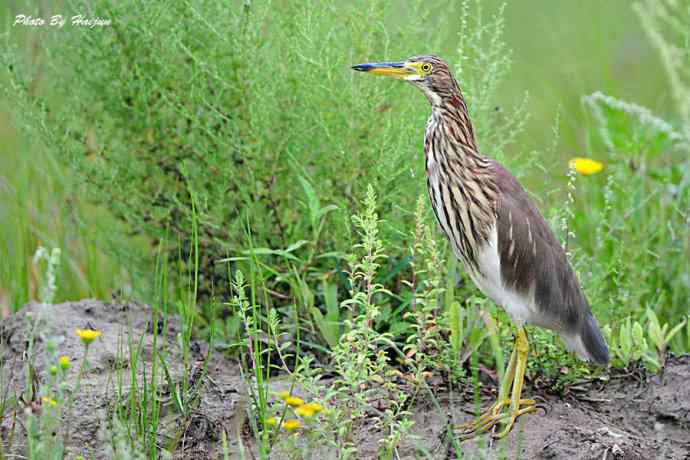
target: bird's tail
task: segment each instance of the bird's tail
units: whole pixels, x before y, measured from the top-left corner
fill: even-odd
[[[582,322],[579,329],[578,334],[582,345],[583,351],[587,354],[586,358],[599,364],[607,364],[609,360],[609,351],[606,341],[594,317],[590,312]]]

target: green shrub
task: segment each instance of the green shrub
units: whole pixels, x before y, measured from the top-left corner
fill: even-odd
[[[496,117],[493,102],[498,85],[508,72],[509,56],[501,39],[503,25],[500,14],[487,20],[469,2],[451,12],[456,18],[445,33],[434,33],[424,22],[443,2],[414,2],[403,19],[406,27],[399,30],[389,24],[389,2],[341,3],[336,1],[232,4],[210,1],[169,3],[147,2],[140,4],[98,2],[93,9],[98,16],[119,18],[107,29],[62,29],[58,40],[46,41],[45,55],[51,81],[50,97],[29,92],[30,74],[18,60],[10,77],[18,91],[14,97],[32,121],[23,125],[43,138],[53,155],[76,171],[90,200],[109,209],[133,235],[143,235],[154,245],[161,244],[173,260],[190,260],[193,195],[199,220],[200,294],[227,293],[225,258],[241,264],[249,246],[276,273],[297,272],[310,283],[343,262],[340,256],[351,240],[349,218],[364,195],[364,184],[372,184],[379,196],[384,236],[402,251],[389,256],[387,271],[408,269],[409,265],[400,255],[410,242],[405,224],[426,184],[420,154],[423,128],[429,109],[422,96],[403,84],[357,79],[349,65],[371,59],[402,58],[423,51],[414,43],[426,43],[457,64],[481,137],[497,156],[522,128],[524,117]],[[278,277],[269,283],[272,290],[285,293],[291,288]],[[445,35],[461,37],[461,42],[450,41],[451,50],[438,46]],[[396,282],[395,271],[385,279],[389,286]]]

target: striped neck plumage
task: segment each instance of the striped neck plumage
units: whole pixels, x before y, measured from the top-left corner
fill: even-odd
[[[453,144],[450,149],[444,149],[446,154],[456,156],[464,163],[468,163],[478,166],[484,166],[487,160],[479,153],[473,125],[470,119],[468,109],[462,94],[456,85],[452,90],[445,93],[433,92],[429,89],[425,92],[432,106],[432,113],[430,121],[434,128],[443,131],[443,137]]]
[[[482,274],[482,269],[477,258],[479,250],[490,240],[491,232],[496,220],[496,207],[498,192],[494,179],[490,160],[478,152],[474,131],[465,102],[459,91],[432,103],[432,112],[426,132],[425,141],[425,150],[428,188],[434,210],[440,225],[450,240],[455,253],[474,274]]]

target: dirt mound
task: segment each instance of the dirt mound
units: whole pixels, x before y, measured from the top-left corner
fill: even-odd
[[[614,373],[606,384],[594,383],[577,399],[545,396],[546,414],[524,416],[506,439],[492,443],[487,436],[463,443],[459,449],[451,443],[447,434],[449,414],[457,423],[471,419],[475,406],[462,396],[451,397],[439,390],[436,394],[444,410],[440,411],[431,403],[420,401],[411,409],[415,423],[412,436],[404,440],[398,450],[399,458],[457,458],[459,450],[464,458],[567,459],[690,459],[690,357],[670,357],[663,374],[647,377],[643,372],[632,374]],[[90,366],[82,381],[71,423],[71,440],[67,447],[70,457],[77,453],[98,458],[110,458],[113,453],[110,443],[115,410],[122,409],[131,392],[139,391],[144,377],[150,382],[154,340],[151,308],[137,303],[108,303],[86,300],[47,307],[32,303],[0,324],[0,360],[2,367],[0,397],[22,394],[26,387],[24,356],[27,350],[29,328],[26,314],[42,318],[34,350],[38,379],[47,376],[42,336],[51,335],[57,343],[58,353],[80,359],[84,347],[74,333],[75,328],[93,327],[104,333],[91,348],[89,354]],[[175,388],[182,388],[184,374],[178,343],[180,328],[173,320],[166,329],[160,326],[157,347],[166,364],[169,376],[158,365],[157,376],[162,414],[156,442],[163,449],[174,445],[173,458],[217,458],[221,451],[221,432],[228,433],[233,458],[238,458],[235,433],[243,433],[245,446],[253,446],[246,424],[246,404],[238,364],[215,353],[205,372],[200,363],[188,378],[190,386],[198,383],[196,396],[184,402],[192,407],[181,413],[174,400]],[[21,455],[25,448],[24,434],[9,412],[0,419],[0,438],[4,445],[3,451]],[[359,458],[378,458],[379,441],[386,436],[364,422],[354,433]],[[202,342],[192,342],[191,359],[202,363],[206,356],[206,348]],[[139,364],[135,370],[130,367],[130,352],[139,353]],[[74,383],[78,366],[73,365],[66,381]],[[119,385],[123,394],[117,395],[117,378],[125,379]],[[485,408],[492,401],[487,397],[481,404]],[[32,384],[38,389],[44,382],[39,380]],[[274,391],[280,389],[281,382],[276,379]],[[137,386],[132,386],[131,375],[136,376]],[[319,458],[331,458],[327,452]]]
[[[131,391],[141,398],[144,376],[150,385],[154,342],[152,309],[139,303],[109,303],[91,300],[85,300],[45,307],[37,303],[30,304],[0,324],[0,361],[4,378],[0,395],[20,395],[26,390],[25,359],[28,344],[29,324],[27,316],[40,317],[34,344],[35,366],[37,379],[32,385],[37,388],[46,383],[46,352],[42,337],[49,336],[56,342],[59,355],[69,355],[74,361],[65,380],[73,387],[84,348],[75,332],[76,328],[96,328],[104,333],[91,345],[88,356],[89,368],[81,381],[81,388],[75,400],[66,459],[79,453],[88,458],[111,458],[113,454],[109,435],[116,430],[113,414],[119,410],[126,410]],[[158,326],[157,349],[166,364],[167,375],[162,365],[157,366],[156,378],[161,404],[161,417],[156,441],[163,451],[167,445],[176,445],[173,458],[197,459],[218,458],[223,427],[231,438],[236,431],[234,414],[244,386],[236,364],[216,354],[204,374],[201,365],[207,353],[203,343],[193,341],[190,348],[191,362],[199,363],[188,376],[190,389],[200,379],[199,394],[183,403],[190,406],[183,416],[172,396],[183,387],[183,362],[177,343],[180,327],[172,320],[164,328],[162,318]],[[11,414],[0,414],[0,437],[7,453],[8,440],[12,440],[9,451],[19,455],[24,452],[26,440],[22,429],[14,423]],[[131,369],[131,353],[138,353],[136,369]],[[132,371],[136,375],[137,387],[132,385]],[[176,391],[171,391],[171,382]]]

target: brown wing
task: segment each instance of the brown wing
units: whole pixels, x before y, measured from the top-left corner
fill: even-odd
[[[532,290],[540,318],[539,326],[550,328],[567,336],[580,337],[587,353],[584,357],[600,362],[608,361],[608,352],[606,344],[592,315],[590,307],[580,287],[576,276],[561,245],[542,216],[534,202],[514,177],[498,163],[494,163],[496,183],[499,193],[497,208],[497,227],[498,249],[503,283],[524,295],[529,295]]]

